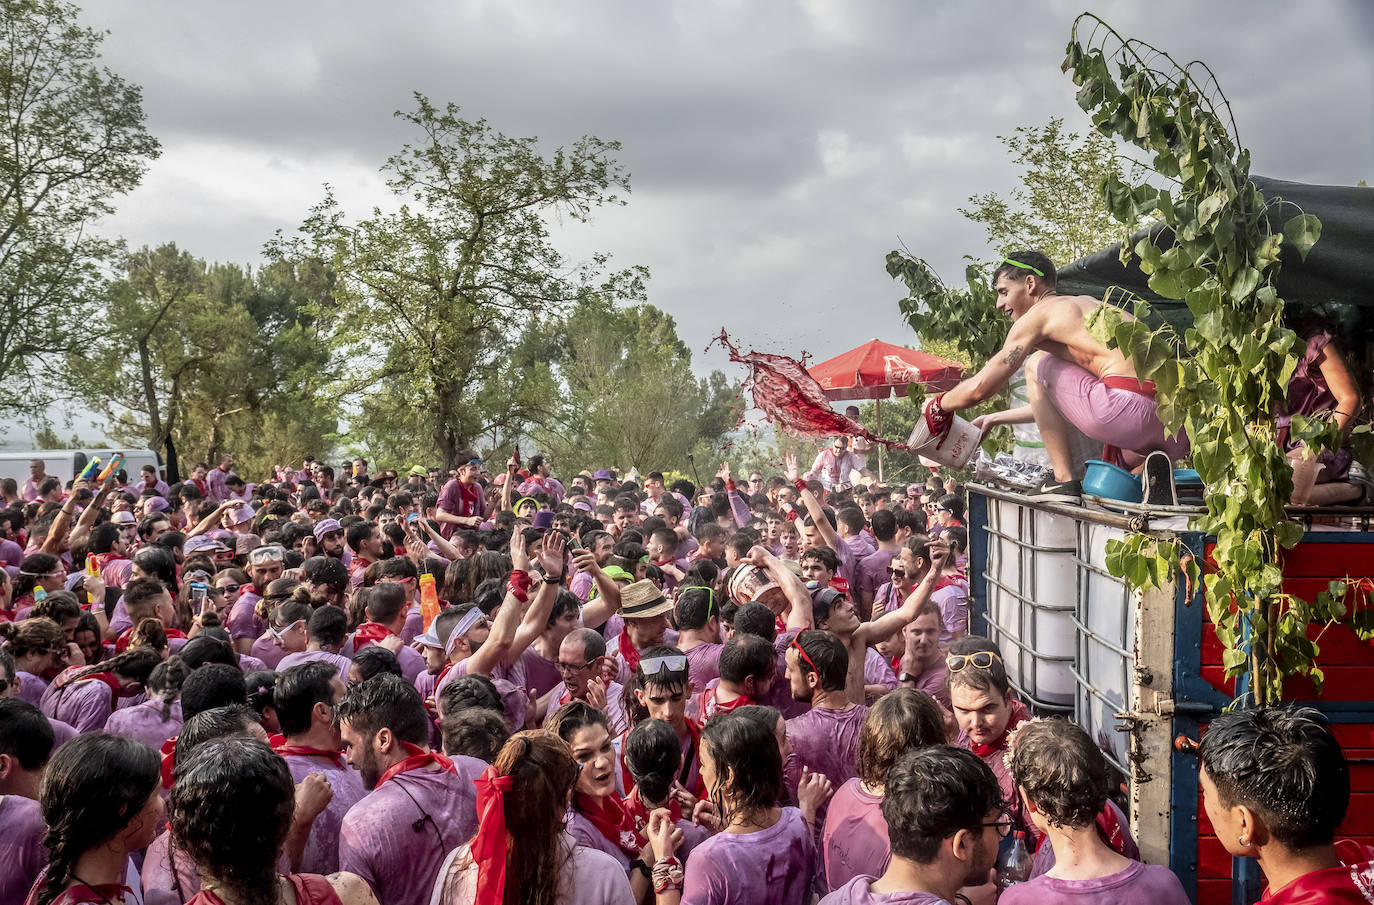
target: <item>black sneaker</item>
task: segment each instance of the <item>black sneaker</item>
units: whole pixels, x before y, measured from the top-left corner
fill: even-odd
[[[1030,499],[1040,502],[1057,502],[1071,504],[1082,504],[1082,494],[1080,482],[1076,480],[1059,482],[1046,481],[1036,490],[1027,495]]]

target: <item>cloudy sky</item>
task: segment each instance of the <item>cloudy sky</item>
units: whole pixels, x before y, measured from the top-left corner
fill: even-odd
[[[884,272],[884,255],[901,242],[950,278],[959,276],[962,254],[988,255],[982,231],[955,211],[974,192],[1010,190],[1016,176],[995,136],[1058,116],[1083,129],[1071,82],[1058,70],[1072,21],[1083,1],[938,3],[922,0],[731,0],[580,2],[562,0],[188,3],[165,0],[100,0],[86,3],[85,22],[111,32],[104,46],[107,65],[143,87],[149,128],[162,140],[164,153],[107,227],[137,245],[174,241],[203,258],[255,263],[275,229],[293,229],[329,181],[353,216],[388,201],[377,167],[411,135],[391,115],[418,91],[512,135],[535,135],[550,148],[589,133],[620,141],[633,184],[628,206],[601,212],[590,226],[559,234],[569,253],[609,250],[618,264],[651,267],[650,301],[674,315],[701,368],[724,365],[722,354],[699,355],[720,327],[757,348],[826,358],[871,337],[912,342],[895,304],[902,293]],[[1374,177],[1374,14],[1363,0],[1187,2],[1103,2],[1093,8],[1122,33],[1150,41],[1181,59],[1205,59],[1229,95],[1256,172],[1301,181],[1347,184]]]

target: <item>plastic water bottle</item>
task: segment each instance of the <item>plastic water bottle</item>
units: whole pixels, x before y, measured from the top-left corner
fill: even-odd
[[[1014,832],[1012,843],[998,860],[997,867],[997,885],[999,894],[1012,886],[1026,881],[1030,878],[1033,862],[1033,858],[1026,844],[1024,831],[1018,830]]]

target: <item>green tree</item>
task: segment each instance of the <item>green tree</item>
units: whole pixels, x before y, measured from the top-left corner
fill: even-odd
[[[556,362],[556,376],[563,390],[563,403],[553,417],[527,431],[538,447],[551,455],[566,474],[582,468],[618,467],[691,473],[688,455],[720,445],[722,436],[735,425],[739,387],[731,384],[719,370],[700,380],[693,375],[691,352],[678,336],[674,319],[653,305],[643,304],[621,309],[595,297],[580,304],[564,322],[562,348]]]
[[[1011,155],[1021,175],[1018,186],[1005,196],[994,193],[971,195],[968,208],[958,209],[962,216],[985,227],[989,245],[1005,253],[1015,248],[1037,248],[1061,266],[1123,239],[1140,221],[1124,225],[1116,221],[1103,202],[1101,187],[1109,177],[1131,178],[1139,174],[1139,167],[1123,163],[1112,140],[1098,132],[1065,132],[1062,118],[1053,118],[1043,126],[1019,126],[1010,135],[997,137]]]
[[[102,34],[78,25],[76,6],[56,0],[0,0],[0,388],[0,410],[33,413],[51,399],[51,374],[64,355],[80,353],[97,312],[92,302],[101,295],[102,267],[117,252],[117,245],[92,234],[93,222],[112,211],[112,200],[136,187],[149,163],[160,154],[158,141],[145,130],[140,89],[99,65]]]
[[[103,328],[66,365],[68,381],[90,407],[111,411],[110,431],[116,442],[143,445],[162,452],[171,472],[177,469],[178,450],[207,460],[229,449],[249,473],[262,474],[272,465],[322,450],[334,426],[331,403],[317,391],[328,361],[305,305],[319,303],[316,294],[327,290],[328,276],[315,271],[301,276],[287,264],[277,264],[253,275],[234,265],[208,264],[171,244],[126,255],[123,278],[110,285]]]
[[[337,292],[319,312],[326,320],[341,372],[336,395],[347,405],[356,406],[368,422],[395,426],[407,440],[416,456],[432,451],[449,467],[456,466],[460,452],[485,438],[494,445],[546,417],[557,401],[547,365],[517,369],[518,359],[539,345],[538,335],[566,314],[578,300],[594,295],[617,301],[642,298],[644,269],[608,272],[605,254],[570,264],[550,241],[547,220],[559,216],[583,223],[602,205],[622,203],[616,192],[628,190],[628,176],[613,157],[620,145],[589,136],[543,156],[532,138],[510,138],[492,129],[485,120],[465,121],[454,104],[439,109],[417,93],[417,109],[396,114],[423,136],[388,159],[383,169],[400,207],[395,213],[374,209],[370,217],[350,224],[330,193],[313,211],[297,237],[272,242],[269,252],[279,260],[323,259],[338,273]]]

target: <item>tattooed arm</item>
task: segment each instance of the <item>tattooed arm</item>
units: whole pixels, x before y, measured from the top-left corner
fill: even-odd
[[[1044,338],[1044,324],[1049,306],[1037,305],[1015,322],[1003,347],[977,374],[964,380],[942,397],[941,406],[948,411],[956,411],[969,408],[986,400],[1002,389]]]

